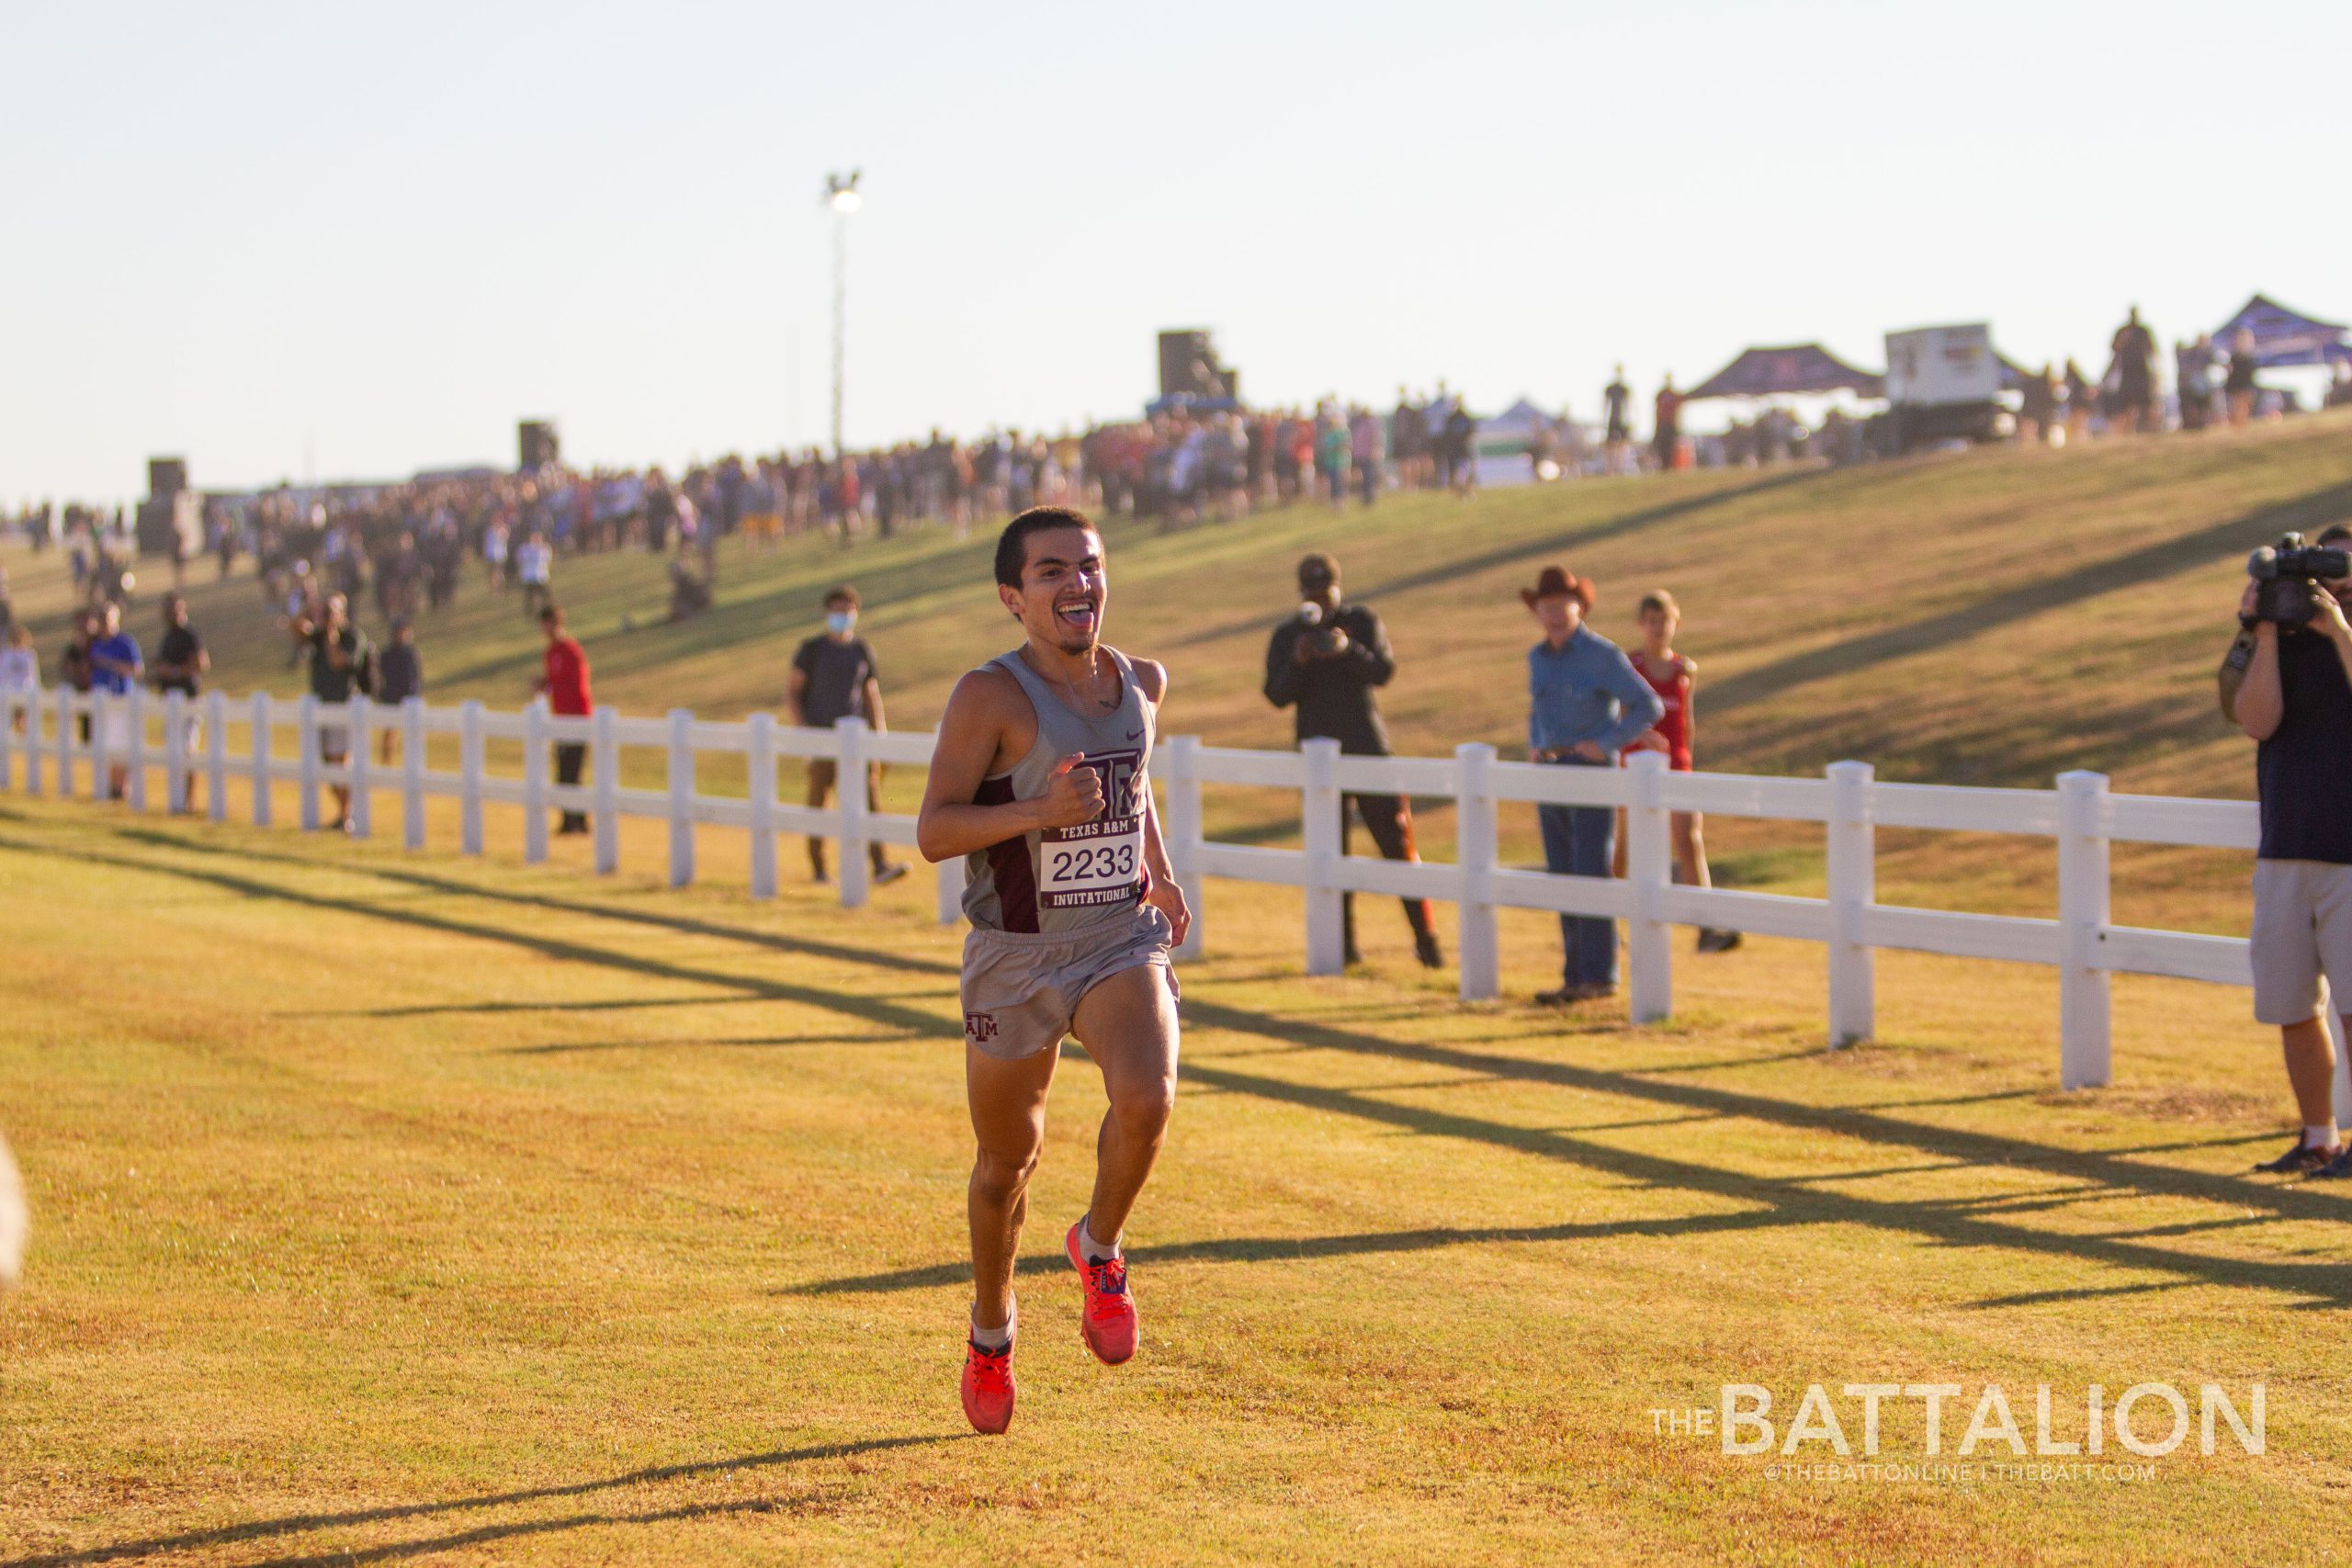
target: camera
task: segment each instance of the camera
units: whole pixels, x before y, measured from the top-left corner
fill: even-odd
[[[2276,547],[2266,546],[2252,552],[2247,562],[2247,573],[2257,584],[2256,603],[2249,620],[2298,626],[2309,621],[2315,611],[2314,595],[2322,591],[2320,581],[2352,577],[2352,553],[2344,549],[2307,547],[2301,534],[2288,533]]]
[[[1329,657],[1339,651],[1345,639],[1344,630],[1328,616],[1324,607],[1319,602],[1310,599],[1300,604],[1295,622],[1301,629],[1301,646],[1314,657]]]

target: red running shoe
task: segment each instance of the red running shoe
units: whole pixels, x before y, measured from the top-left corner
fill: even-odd
[[[1133,1358],[1137,1343],[1137,1315],[1128,1286],[1126,1262],[1122,1255],[1100,1263],[1089,1263],[1079,1241],[1083,1219],[1071,1226],[1066,1236],[1066,1251],[1083,1281],[1085,1300],[1081,1322],[1081,1337],[1090,1350],[1104,1364],[1116,1366]]]
[[[974,1342],[967,1342],[967,1356],[961,1380],[961,1395],[964,1411],[975,1430],[985,1435],[1000,1435],[1007,1430],[1013,1412],[1016,1389],[1012,1369],[1012,1345],[999,1350],[989,1350]]]

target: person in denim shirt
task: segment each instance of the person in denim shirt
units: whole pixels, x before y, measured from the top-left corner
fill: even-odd
[[[1663,703],[1620,649],[1582,624],[1594,598],[1593,585],[1557,566],[1545,567],[1535,587],[1520,594],[1544,629],[1544,637],[1529,650],[1530,760],[1546,764],[1603,766],[1663,716]],[[1615,812],[1610,807],[1544,806],[1537,807],[1548,872],[1600,877],[1611,874]],[[1613,919],[1563,915],[1564,966],[1562,987],[1538,994],[1538,1003],[1558,1005],[1610,996],[1617,985],[1617,936]]]

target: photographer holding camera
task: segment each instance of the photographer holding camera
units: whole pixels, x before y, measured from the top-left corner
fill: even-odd
[[[2256,1170],[2337,1179],[2352,1176],[2352,1153],[2338,1143],[2333,1102],[2334,1051],[2323,1017],[2323,974],[2340,1010],[2352,998],[2352,633],[2344,608],[2352,598],[2352,534],[2338,526],[2309,550],[2292,535],[2277,548],[2256,551],[2240,610],[2242,635],[2224,671],[2223,707],[2258,746],[2256,763],[2261,834],[2253,884],[2255,905],[2251,941],[2256,1020],[2280,1028],[2285,1063],[2303,1128],[2295,1146]]]
[[[1303,558],[1296,570],[1302,602],[1296,614],[1275,627],[1268,648],[1264,695],[1275,707],[1296,705],[1296,739],[1337,739],[1344,755],[1388,756],[1388,738],[1373,693],[1395,673],[1395,661],[1383,625],[1369,607],[1341,603],[1336,561],[1320,551]],[[1351,804],[1387,860],[1417,861],[1409,806],[1399,795],[1343,795],[1340,815],[1342,853],[1347,853]],[[1420,964],[1436,969],[1442,962],[1426,899],[1406,898],[1403,903]],[[1345,963],[1362,963],[1356,943],[1352,893],[1342,899]]]

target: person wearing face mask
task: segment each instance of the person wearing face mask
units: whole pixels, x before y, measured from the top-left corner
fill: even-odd
[[[854,633],[861,603],[855,588],[844,584],[829,591],[824,602],[826,632],[803,641],[794,656],[786,694],[795,724],[830,728],[842,717],[857,715],[876,733],[887,729],[875,656],[870,646]],[[837,782],[838,763],[831,758],[811,758],[807,764],[808,806],[820,810],[828,807]],[[907,867],[888,862],[880,842],[869,844],[874,884],[880,886],[906,875]],[[829,882],[825,839],[811,836],[807,843],[815,882]],[[879,812],[880,764],[868,766],[866,784],[869,810]]]

